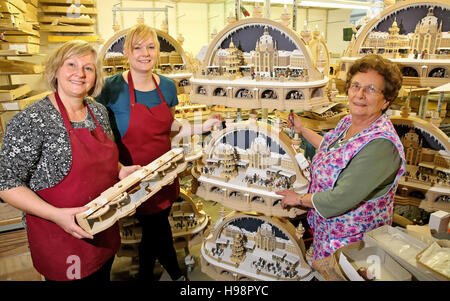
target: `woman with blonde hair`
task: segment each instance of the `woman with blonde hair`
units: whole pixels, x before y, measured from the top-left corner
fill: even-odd
[[[48,280],[109,280],[111,266],[120,244],[118,224],[94,236],[89,234],[76,224],[74,215],[88,209],[84,206],[118,181],[136,170],[139,166],[125,167],[119,163],[117,148],[112,139],[106,108],[87,97],[97,95],[103,86],[103,80],[95,49],[84,41],[70,41],[57,48],[48,58],[45,71],[45,79],[53,93],[31,105],[13,118],[7,126],[0,154],[0,198],[26,213],[27,234],[34,267]]]
[[[216,124],[220,123],[220,116],[214,116],[202,124],[193,126],[188,123],[181,124],[174,119],[175,107],[178,103],[176,86],[173,80],[153,72],[153,68],[157,66],[160,51],[158,37],[154,29],[144,24],[133,26],[128,32],[125,39],[123,51],[129,62],[130,70],[117,74],[106,79],[104,88],[100,96],[95,99],[107,107],[110,113],[110,120],[120,152],[121,163],[146,165],[171,149],[171,137],[179,138],[208,131]],[[176,179],[173,184],[164,187],[155,195],[137,208],[136,215],[142,227],[142,238],[139,248],[139,278],[153,280],[153,269],[157,258],[173,280],[181,280],[185,279],[179,267],[174,247],[171,229],[168,218],[173,203],[179,196],[179,183]]]

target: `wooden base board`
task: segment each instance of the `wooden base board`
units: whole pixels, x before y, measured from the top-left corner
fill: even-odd
[[[11,231],[4,233],[0,233],[0,281],[42,281],[43,277],[36,271],[33,265],[28,245],[28,241],[26,231],[22,229],[22,230]]]
[[[31,91],[31,89],[28,84],[24,84],[22,85],[2,86],[0,86],[0,102],[3,101],[9,101],[17,99],[25,95]]]
[[[78,35],[70,36],[69,35],[63,36],[50,36],[49,34],[48,38],[48,42],[55,43],[62,43],[73,40],[82,40],[88,42],[96,42],[99,40],[99,36],[97,35],[90,35],[82,36]]]
[[[40,27],[41,31],[50,32],[57,32],[84,33],[94,33],[94,27],[92,26],[85,26],[65,25],[52,25],[42,24]]]

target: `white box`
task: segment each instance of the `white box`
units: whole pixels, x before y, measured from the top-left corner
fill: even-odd
[[[435,212],[430,215],[429,226],[430,230],[434,230],[438,233],[445,232],[447,232],[450,219],[450,213],[443,211],[440,210]]]
[[[359,268],[364,267],[373,270],[373,274],[376,276],[375,280],[380,281],[412,281],[412,275],[400,265],[380,247],[376,246],[374,247],[365,247],[361,249],[347,249],[342,251],[340,255],[339,263],[342,269],[348,278],[353,281],[361,281],[365,280],[356,272]]]
[[[416,256],[428,246],[427,244],[399,230],[388,225],[386,225],[365,233],[363,239],[367,246],[378,246],[382,248],[396,261],[413,275],[418,281],[439,281],[446,280],[441,277],[438,277],[433,273],[417,263]]]

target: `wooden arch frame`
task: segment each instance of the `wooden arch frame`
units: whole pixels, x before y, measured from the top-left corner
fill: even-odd
[[[438,6],[447,7],[448,10],[450,7],[448,0],[430,0],[426,1],[422,0],[406,0],[408,1],[403,1],[390,6],[383,10],[378,18],[374,18],[367,23],[361,30],[361,32],[357,33],[357,37],[354,44],[349,46],[350,47],[350,52],[349,56],[354,57],[358,56],[361,45],[362,46],[368,35],[374,28],[388,16],[400,10],[406,9],[408,7],[428,5],[434,5]]]
[[[205,70],[207,66],[210,65],[214,58],[216,51],[223,40],[232,32],[242,27],[246,26],[257,25],[261,25],[265,24],[270,25],[276,28],[290,37],[295,44],[303,53],[305,57],[305,61],[309,71],[309,75],[311,79],[319,79],[322,77],[322,73],[317,69],[312,61],[312,56],[310,50],[303,40],[296,32],[280,23],[269,19],[261,18],[247,18],[232,23],[230,24],[220,31],[210,43],[203,62],[203,67]]]
[[[221,140],[220,139],[228,133],[240,130],[251,130],[259,132],[269,137],[280,145],[283,150],[287,153],[290,158],[294,163],[294,165],[296,176],[296,182],[300,184],[307,184],[308,181],[303,174],[295,158],[296,152],[292,146],[292,142],[290,138],[283,132],[281,130],[274,127],[267,123],[249,120],[249,121],[227,124],[227,127],[213,134],[212,138],[204,149],[204,154],[207,154],[203,158],[205,165],[206,163],[205,159],[209,159],[215,147],[216,142]],[[303,182],[300,182],[300,178],[304,180]]]
[[[182,57],[183,61],[186,66],[187,67],[189,60],[188,60],[184,51],[182,47],[178,41],[177,41],[167,33],[158,29],[154,28],[153,28],[155,31],[158,37],[162,37],[163,38],[167,41],[174,47],[176,52]],[[99,53],[99,58],[104,59],[106,54],[111,46],[112,45],[118,40],[123,37],[125,37],[130,28],[127,28],[117,32],[110,38],[105,42],[102,48]]]
[[[439,143],[443,145],[446,151],[450,152],[450,143],[447,135],[438,128],[430,123],[426,121],[416,117],[408,116],[407,118],[400,116],[396,115],[394,116],[390,116],[390,119],[394,125],[406,125],[412,127],[418,128],[433,135],[438,141]]]

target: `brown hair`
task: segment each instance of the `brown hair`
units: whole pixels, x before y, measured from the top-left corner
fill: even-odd
[[[154,41],[157,52],[158,61],[159,60],[160,45],[156,31],[152,28],[145,24],[138,24],[129,29],[126,36],[123,48],[124,54],[131,53],[133,49],[133,45],[138,43],[143,40],[149,38],[147,37],[152,37]],[[157,61],[155,68],[158,63]]]
[[[394,63],[389,60],[384,58],[379,55],[373,54],[369,54],[355,61],[352,65],[347,73],[346,86],[345,90],[347,94],[352,81],[354,75],[359,72],[366,72],[370,70],[374,70],[384,78],[384,86],[382,92],[385,98],[389,103],[389,105],[395,100],[402,85],[402,74],[398,66]],[[383,113],[388,109],[386,108]]]
[[[86,55],[92,53],[96,62],[95,67],[95,73],[96,75],[94,85],[88,93],[88,96],[94,97],[100,94],[104,84],[104,81],[102,71],[102,63],[97,57],[97,53],[93,46],[86,41],[78,40],[73,40],[65,43],[58,47],[53,53],[48,56],[45,66],[44,76],[48,86],[53,92],[57,91],[57,81],[56,74],[59,68],[63,65],[64,61],[71,57],[81,57]]]

